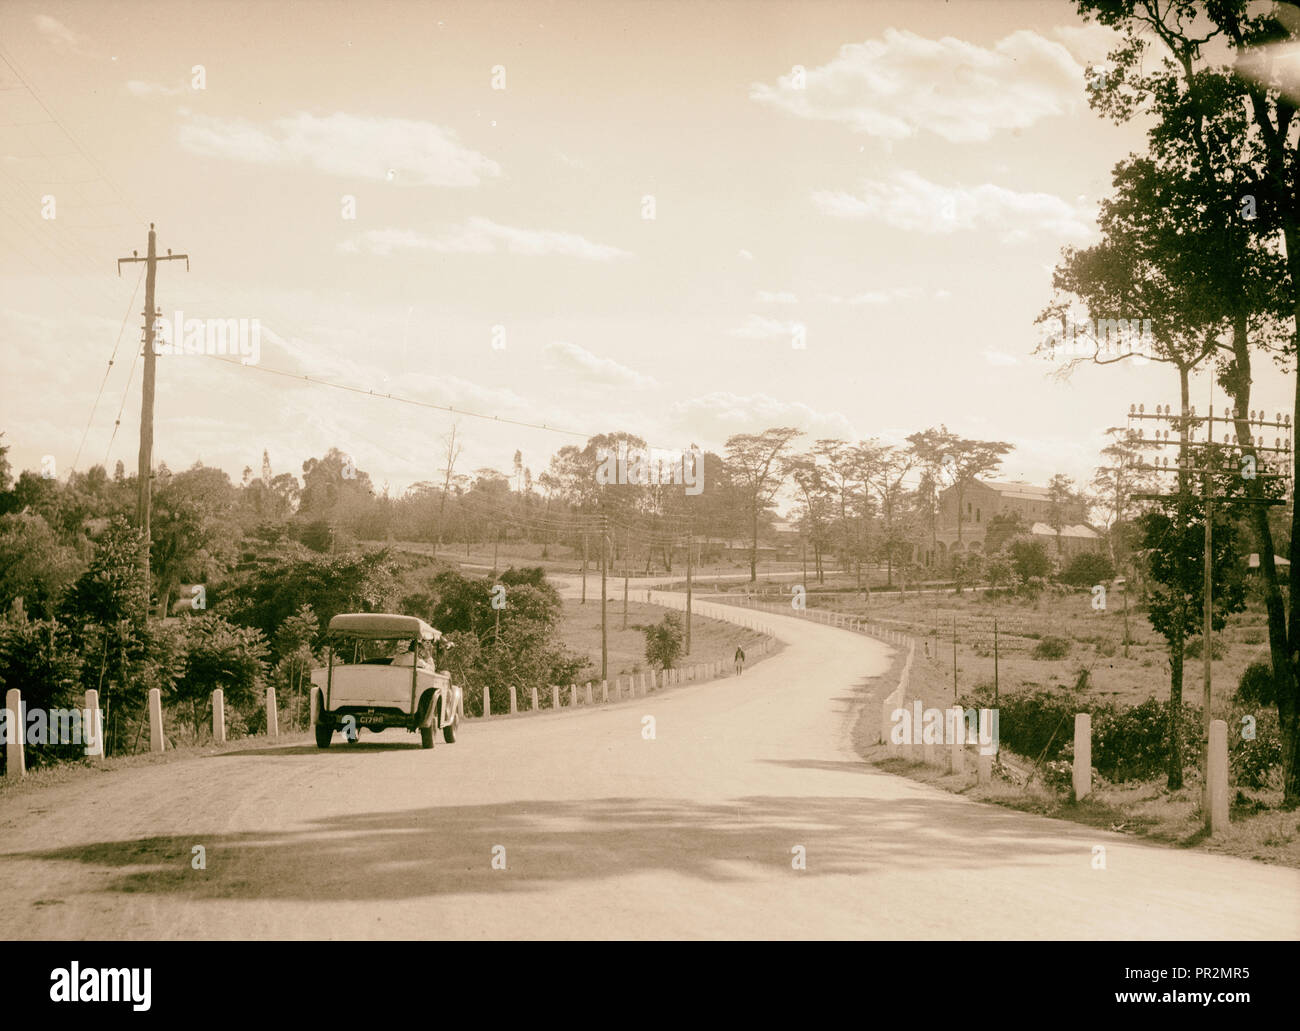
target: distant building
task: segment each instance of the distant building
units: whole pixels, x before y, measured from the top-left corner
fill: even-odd
[[[956,487],[949,487],[940,493],[936,532],[933,541],[923,541],[920,546],[922,560],[926,565],[942,564],[954,553],[983,553],[989,521],[998,515],[1017,514],[1030,536],[1043,542],[1051,556],[1059,555],[1066,559],[1082,551],[1098,550],[1101,536],[1086,523],[1086,507],[1081,501],[1064,507],[1059,535],[1051,523],[1053,508],[1050,489],[1026,483],[976,480],[962,491],[960,514],[958,510],[958,492]]]

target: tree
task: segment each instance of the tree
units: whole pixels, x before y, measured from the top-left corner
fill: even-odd
[[[664,670],[673,667],[682,653],[684,630],[681,619],[676,612],[666,612],[660,623],[641,628],[646,640],[645,656],[650,664]]]
[[[1156,249],[1163,257],[1165,295],[1177,317],[1171,325],[1193,337],[1196,325],[1206,326],[1206,350],[1221,346],[1220,379],[1235,403],[1237,439],[1250,442],[1251,350],[1283,348],[1294,357],[1300,340],[1300,207],[1294,91],[1289,80],[1289,62],[1280,59],[1296,42],[1294,20],[1282,14],[1288,7],[1227,0],[1204,5],[1187,0],[1079,0],[1079,12],[1117,30],[1123,39],[1108,57],[1110,71],[1092,76],[1088,89],[1091,106],[1120,122],[1140,117],[1148,126],[1148,173],[1135,164],[1137,179],[1163,187],[1161,202],[1144,204],[1143,225],[1130,235],[1129,247]],[[1250,512],[1261,564],[1280,727],[1284,742],[1284,796],[1288,805],[1300,804],[1300,674],[1293,654],[1300,632],[1300,512],[1292,511],[1290,589],[1284,600],[1273,561],[1272,528],[1262,504]],[[1246,491],[1258,498],[1263,486],[1258,480],[1246,483]],[[1146,57],[1152,47],[1162,51],[1159,65]],[[1230,63],[1211,64],[1226,50]],[[1158,305],[1163,298],[1154,292],[1148,299]],[[1300,412],[1300,381],[1294,387]]]
[[[1011,542],[1008,549],[1015,573],[1024,582],[1037,578],[1046,577],[1052,568],[1043,543],[1025,536]]]
[[[803,517],[806,535],[813,546],[815,571],[819,583],[824,582],[822,556],[828,542],[828,523],[832,515],[835,500],[834,491],[823,465],[819,460],[819,453],[815,450],[808,453],[790,456],[782,460],[780,476],[792,479],[796,485],[803,504]]]
[[[870,450],[865,472],[867,483],[879,499],[883,523],[881,545],[887,564],[887,586],[892,586],[896,559],[905,546],[910,554],[907,534],[900,529],[899,515],[905,494],[903,481],[915,465],[916,455],[898,448],[880,446],[872,440],[867,446]]]
[[[185,650],[184,669],[174,688],[176,701],[189,704],[193,729],[197,734],[200,721],[198,705],[207,703],[213,690],[221,688],[225,699],[237,707],[249,707],[257,698],[269,650],[264,636],[259,629],[234,624],[216,613],[207,612],[183,622]]]
[[[1063,474],[1056,474],[1050,480],[1048,486],[1049,499],[1048,506],[1048,522],[1055,532],[1058,559],[1062,552],[1061,534],[1073,512],[1084,505],[1084,499],[1074,487],[1073,480]]]
[[[42,517],[34,514],[17,513],[0,516],[0,611],[7,610],[20,598],[24,607],[38,618],[49,619],[55,617],[66,593],[82,572],[84,563],[75,550],[61,543]]]
[[[1003,550],[1009,542],[1018,537],[1028,534],[1029,528],[1018,511],[1011,511],[994,514],[988,521],[985,534],[984,549],[986,554],[993,555]]]
[[[274,649],[279,659],[276,669],[283,679],[284,685],[294,692],[293,726],[298,726],[302,692],[304,681],[316,661],[313,645],[319,634],[319,622],[310,604],[303,604],[294,615],[287,618],[274,637]]]
[[[911,434],[906,438],[916,463],[920,467],[921,475],[918,493],[924,504],[931,533],[931,550],[937,554],[937,531],[938,499],[946,460],[957,438],[946,430],[946,425]]]
[[[947,459],[944,464],[954,489],[957,513],[957,544],[962,542],[962,527],[965,520],[964,501],[966,493],[979,477],[994,472],[1000,467],[1003,457],[1015,448],[1011,443],[954,437],[950,440]]]
[[[444,448],[443,455],[443,482],[439,506],[435,544],[435,553],[441,550],[444,534],[446,503],[450,492],[456,465],[464,445],[457,438],[457,424],[453,422],[450,431],[443,439]]]
[[[744,500],[746,513],[749,517],[751,546],[750,562],[751,584],[757,581],[757,556],[760,518],[770,504],[783,481],[780,458],[792,441],[803,433],[799,429],[791,427],[774,427],[757,434],[735,434],[726,441],[725,448],[727,459]]]
[[[232,557],[236,539],[231,530],[229,515],[234,506],[235,490],[223,470],[196,465],[193,469],[173,476],[156,490],[153,504],[151,564],[158,593],[157,612],[160,618],[168,614],[172,595],[181,582],[206,581]]]

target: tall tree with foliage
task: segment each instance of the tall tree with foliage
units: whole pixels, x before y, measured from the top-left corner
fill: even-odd
[[[1088,91],[1092,107],[1120,122],[1140,117],[1148,126],[1149,157],[1172,199],[1191,196],[1193,203],[1149,204],[1146,218],[1160,220],[1163,209],[1176,211],[1183,260],[1175,267],[1200,289],[1187,291],[1179,279],[1171,278],[1172,289],[1189,303],[1177,325],[1185,327],[1188,313],[1216,325],[1208,335],[1220,349],[1219,378],[1234,400],[1238,440],[1250,441],[1251,352],[1280,350],[1292,364],[1300,344],[1300,153],[1292,62],[1283,59],[1297,43],[1293,5],[1249,3],[1245,0],[1077,0],[1078,12],[1118,31],[1122,42],[1108,57],[1109,70],[1090,76]],[[1295,642],[1300,641],[1300,514],[1292,511],[1290,589],[1284,599],[1274,562],[1271,527],[1262,505],[1254,505],[1250,513],[1261,564],[1280,727],[1284,740],[1284,795],[1288,805],[1300,805],[1300,681]],[[1295,415],[1300,417],[1300,377],[1294,385]],[[1246,492],[1258,496],[1264,485],[1256,481],[1245,484]]]
[[[757,581],[757,558],[760,520],[783,483],[781,458],[794,440],[803,433],[795,427],[772,427],[759,434],[737,434],[730,437],[725,446],[727,460],[733,471],[733,483],[740,489],[749,521],[751,546],[750,559],[751,584]]]

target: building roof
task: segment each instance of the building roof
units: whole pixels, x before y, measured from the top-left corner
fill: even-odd
[[[1051,499],[1051,492],[1049,488],[1038,486],[1025,482],[985,481],[976,481],[1004,496],[1016,497],[1028,500],[1046,501]]]
[[[1061,527],[1060,536],[1066,538],[1075,538],[1093,540],[1099,539],[1100,535],[1088,526],[1081,524],[1068,524]],[[1030,529],[1030,533],[1036,536],[1040,535],[1044,536],[1057,537],[1057,530],[1049,524],[1041,522],[1034,522]]]

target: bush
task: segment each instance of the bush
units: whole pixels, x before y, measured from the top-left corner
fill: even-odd
[[[1185,647],[1184,654],[1186,659],[1197,659],[1201,657],[1203,640],[1200,636],[1188,641]],[[1225,657],[1227,650],[1226,646],[1220,638],[1216,636],[1211,638],[1211,656],[1214,661]]]
[[[1071,650],[1071,642],[1067,639],[1050,635],[1042,637],[1031,652],[1034,659],[1055,660],[1065,658]]]
[[[666,612],[661,623],[642,628],[646,641],[645,655],[650,665],[664,669],[672,667],[680,656],[683,645],[683,627],[680,617],[674,612]]]
[[[1000,694],[998,709],[998,732],[1000,742],[1016,753],[1035,759],[1046,750],[1046,759],[1058,758],[1064,746],[1072,740],[1074,714],[1081,710],[1078,701],[1065,692],[1040,689]],[[981,684],[974,693],[973,699],[965,704],[971,707],[992,706],[991,684]]]
[[[1282,765],[1282,745],[1276,712],[1268,709],[1246,712],[1234,709],[1232,718],[1228,724],[1230,742],[1229,759],[1234,781],[1237,785],[1257,789],[1267,787],[1271,772]],[[1254,719],[1254,739],[1247,739],[1243,733],[1247,725],[1243,720],[1246,715]]]
[[[1254,662],[1248,666],[1241,676],[1236,694],[1238,701],[1244,705],[1271,706],[1276,703],[1271,662]]]
[[[1074,716],[1084,711],[1092,714],[1092,762],[1098,775],[1113,783],[1161,776],[1167,768],[1168,744],[1168,704],[1152,699],[1135,706],[1120,709],[1081,698],[1069,691],[1036,689],[1001,695],[999,702],[999,738],[1003,745],[1019,754],[1036,760],[1041,754],[1046,761],[1043,774],[1046,783],[1068,787],[1068,765],[1072,758]],[[1194,766],[1199,755],[1196,744],[1200,730],[1200,710],[1183,704],[1181,722],[1185,761]],[[981,683],[963,704],[972,707],[991,705],[991,685]],[[1256,732],[1262,748],[1266,733]],[[1265,751],[1258,762],[1264,763],[1270,753]],[[1052,763],[1065,763],[1066,767],[1054,767]],[[1243,764],[1252,761],[1243,755]]]
[[[1128,708],[1098,707],[1093,713],[1092,738],[1093,762],[1098,771],[1111,782],[1158,777],[1167,770],[1169,745],[1168,728],[1169,704],[1153,698]],[[1197,743],[1200,739],[1200,709],[1185,704],[1181,706],[1180,731],[1184,747],[1184,760],[1187,765],[1197,765],[1199,752]]]
[[[1075,555],[1061,572],[1059,578],[1063,583],[1078,587],[1089,587],[1111,580],[1114,575],[1114,569],[1108,557],[1098,552],[1087,551]]]

